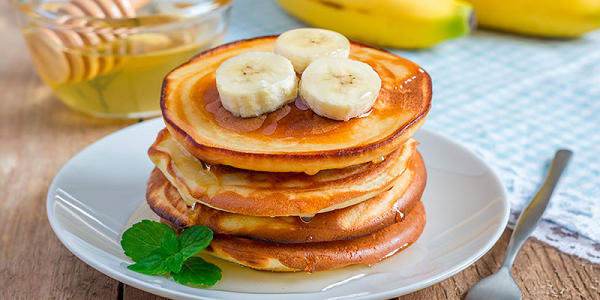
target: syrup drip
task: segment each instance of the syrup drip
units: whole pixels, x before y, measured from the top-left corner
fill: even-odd
[[[310,217],[300,216],[301,221],[305,223],[310,223],[308,222],[312,221],[313,217]]]
[[[404,221],[405,217],[406,217],[405,214],[398,209],[396,208],[394,208],[395,214],[395,221],[398,223]]]
[[[358,116],[358,118],[362,118],[366,117],[370,115],[372,111],[372,109],[370,109],[370,110]]]
[[[413,76],[410,78],[404,81],[404,84],[406,84],[410,82],[414,79],[416,79],[417,76],[415,76],[417,75]]]
[[[397,253],[397,252],[402,250],[409,246],[409,245],[407,242],[400,247],[392,251],[384,256],[380,261],[390,257]]]
[[[312,236],[308,236],[306,239],[306,242],[310,242],[314,239],[313,238]]]
[[[218,110],[222,105],[220,99],[217,99],[217,100],[210,103],[205,106],[205,109],[209,112],[213,114],[216,114]]]
[[[265,135],[269,135],[274,134],[276,130],[278,125],[278,122],[286,116],[288,115],[291,110],[291,108],[289,105],[285,105],[285,106],[279,109],[272,113],[272,115],[268,118],[272,118],[272,123],[268,125],[263,129],[262,134]]]
[[[303,172],[310,176],[312,176],[318,173],[320,171],[318,170],[307,170]]]
[[[263,135],[272,135],[276,130],[277,126],[277,122],[275,122],[265,127],[262,132]]]
[[[210,165],[203,161],[200,161],[201,164],[204,170],[210,171],[211,168]]]
[[[377,164],[385,161],[385,157],[381,157],[373,160],[372,161],[373,164]]]
[[[305,258],[305,259],[307,263],[306,267],[304,269],[305,272],[312,274],[315,272],[316,268],[316,266],[314,258],[306,257]]]
[[[300,110],[304,111],[309,109],[309,107],[300,100],[300,97],[297,97],[294,104]]]
[[[384,256],[381,260],[385,259],[392,256],[397,253],[400,249],[401,249],[403,248],[398,248],[394,250]]]

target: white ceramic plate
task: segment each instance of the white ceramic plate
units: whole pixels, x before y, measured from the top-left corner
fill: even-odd
[[[427,212],[427,224],[422,235],[416,243],[393,257],[370,267],[363,265],[312,274],[300,273],[279,274],[256,271],[213,259],[223,270],[223,280],[210,288],[199,288],[180,285],[168,277],[143,275],[129,270],[125,267],[133,262],[124,255],[120,245],[121,233],[133,223],[145,218],[157,219],[145,205],[146,180],[153,167],[145,152],[163,126],[162,119],[154,119],[118,131],[96,142],[75,156],[58,173],[50,187],[47,199],[47,212],[50,223],[57,236],[67,248],[82,260],[103,273],[127,284],[165,297],[191,299],[281,299],[283,293],[287,299],[372,299],[389,298],[416,291],[441,281],[464,269],[485,254],[499,238],[505,227],[509,216],[509,206],[505,189],[497,176],[488,165],[464,147],[432,132],[422,129],[415,137],[421,144],[418,148],[425,160],[428,173],[427,187],[422,199]]]

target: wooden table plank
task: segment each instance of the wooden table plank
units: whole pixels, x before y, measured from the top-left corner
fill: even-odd
[[[45,207],[47,190],[55,174],[71,157],[89,144],[107,134],[136,122],[136,120],[121,121],[92,118],[72,111],[58,101],[36,75],[12,11],[8,11],[9,3],[3,0],[0,5],[0,39],[3,45],[0,49],[0,179],[0,190],[4,193],[0,205],[0,284],[0,299],[116,299],[118,295],[118,282],[102,274],[85,264],[63,246],[53,232],[47,220]]]
[[[0,202],[0,284],[0,299],[162,299],[118,282],[89,267],[68,251],[53,233],[47,220],[45,206],[46,193],[55,174],[72,156],[94,141],[112,132],[137,122],[137,120],[109,120],[90,117],[70,110],[58,101],[36,75],[16,22],[12,9],[7,1],[1,1],[0,6],[0,39],[3,45],[0,49],[0,142],[0,188],[4,196]],[[519,285],[523,288],[525,299],[600,299],[600,266],[566,254],[532,239],[525,244],[522,252],[517,258],[513,272]],[[404,296],[398,299],[462,299],[468,290],[475,282],[497,270],[502,259],[509,237],[508,230],[495,247],[475,264],[457,275],[429,288]]]

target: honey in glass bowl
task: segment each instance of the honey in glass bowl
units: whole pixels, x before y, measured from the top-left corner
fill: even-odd
[[[90,17],[64,14],[60,9],[70,2],[60,2],[16,3],[21,12],[23,33],[33,61],[39,74],[63,102],[75,110],[102,117],[129,118],[149,117],[159,114],[159,102],[162,80],[168,72],[200,52],[220,44],[228,23],[230,1],[204,1],[200,0],[183,2],[163,1],[159,0],[146,4],[131,18]],[[126,0],[108,0],[113,1],[130,1]]]

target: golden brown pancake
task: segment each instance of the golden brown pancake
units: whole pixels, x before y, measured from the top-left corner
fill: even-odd
[[[197,203],[193,208],[186,205],[178,192],[156,167],[151,173],[146,194],[147,201],[152,210],[162,218],[174,223],[178,228],[186,228],[193,225],[205,225],[212,229],[215,233],[264,241],[282,243],[322,242],[355,238],[369,234],[402,220],[413,208],[420,199],[426,184],[426,171],[421,156],[417,153],[392,189],[383,192],[368,200],[352,206],[341,209],[315,215],[309,222],[304,222],[298,217],[260,217],[235,214],[213,209],[207,206]]]
[[[239,41],[220,46],[200,54],[168,74],[164,80],[161,98],[161,110],[167,127],[176,140],[184,146],[194,156],[208,163],[227,165],[242,169],[273,172],[304,172],[311,174],[327,169],[339,169],[372,161],[388,155],[409,139],[424,122],[431,105],[431,80],[428,74],[412,62],[385,51],[355,42],[351,43],[350,58],[367,63],[378,73],[382,80],[382,87],[371,111],[364,117],[353,118],[348,121],[338,121],[318,116],[310,110],[294,104],[287,105],[271,113],[254,118],[243,118],[235,117],[221,106],[215,82],[215,70],[227,58],[249,51],[263,51],[272,52],[276,36]]]
[[[216,209],[245,215],[260,216],[308,216],[349,206],[371,198],[380,193],[391,188],[416,153],[415,147],[418,143],[411,139],[383,159],[341,169],[324,170],[312,176],[304,173],[280,173],[243,170],[227,166],[207,164],[200,161],[173,139],[168,130],[163,130],[159,134],[155,142],[147,152],[151,159],[177,189],[188,206],[198,202]]]
[[[419,201],[413,210],[406,217],[404,221],[392,225],[368,235],[354,239],[327,242],[290,244],[278,244],[233,237],[219,234],[215,235],[206,252],[216,257],[259,270],[278,271],[302,271],[311,272],[333,269],[359,263],[368,264],[376,263],[401,251],[416,241],[425,227],[426,218],[423,204]],[[172,222],[164,221],[172,226]]]

